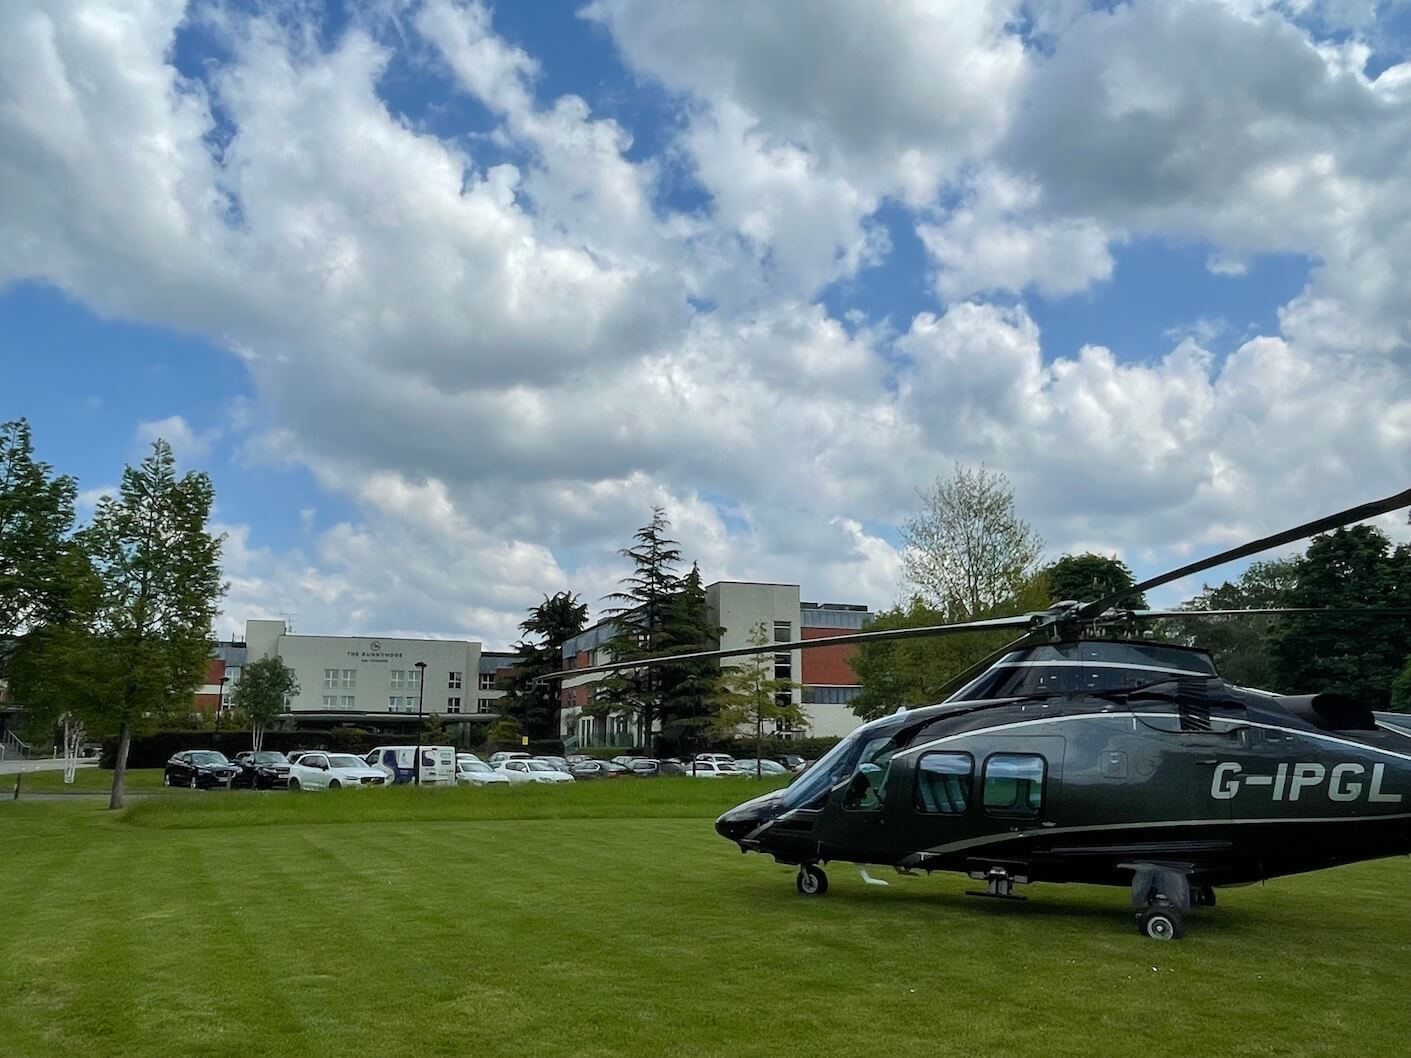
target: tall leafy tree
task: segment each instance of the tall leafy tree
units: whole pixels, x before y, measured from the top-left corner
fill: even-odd
[[[695,749],[702,745],[712,723],[716,690],[723,671],[718,661],[698,660],[660,665],[661,715],[663,735],[680,750]],[[679,588],[668,602],[659,643],[661,653],[680,654],[717,649],[724,631],[711,617],[698,564],[693,564],[691,570],[680,580]]]
[[[848,662],[860,680],[861,690],[849,707],[862,720],[876,719],[900,708],[938,703],[942,687],[958,674],[1015,638],[1014,632],[997,632],[860,644]],[[894,630],[946,623],[950,616],[915,596],[906,603],[877,613],[865,626],[866,631]],[[1047,580],[1036,575],[1010,599],[986,612],[984,617],[1016,615],[1043,608],[1048,602]]]
[[[1178,638],[1209,650],[1222,676],[1239,685],[1278,691],[1284,684],[1270,654],[1270,636],[1278,620],[1265,617],[1232,617],[1171,621],[1169,630]],[[1213,587],[1207,585],[1182,608],[1194,610],[1265,608],[1288,606],[1302,560],[1295,557],[1253,562],[1235,579]]]
[[[1135,579],[1127,564],[1116,558],[1088,552],[1076,555],[1067,554],[1042,569],[1047,580],[1049,595],[1053,602],[1071,601],[1090,602],[1135,585]],[[1126,598],[1122,604],[1126,608],[1143,609],[1148,606],[1143,594],[1139,593]]]
[[[504,713],[516,718],[532,739],[554,738],[557,726],[559,687],[541,678],[562,668],[561,648],[565,642],[582,631],[587,622],[588,606],[573,592],[563,591],[551,596],[546,595],[541,603],[529,610],[526,618],[519,626],[525,638],[512,648],[518,656],[514,675],[502,705]]]
[[[801,706],[792,701],[792,691],[799,685],[790,680],[775,677],[773,654],[763,653],[744,657],[737,662],[721,665],[716,687],[712,693],[711,702],[716,710],[712,725],[722,734],[733,736],[743,727],[753,729],[756,761],[762,757],[765,724],[782,724],[799,728],[807,726],[807,716]],[[769,632],[762,622],[752,629],[748,641],[752,646],[766,646],[770,643]]]
[[[1391,709],[1401,712],[1411,712],[1411,656],[1408,656],[1405,664],[1392,686]]]
[[[101,586],[82,648],[83,706],[92,718],[91,726],[117,731],[118,743],[110,807],[122,807],[128,749],[134,727],[190,706],[193,690],[201,684],[213,643],[211,627],[223,590],[218,563],[222,542],[206,530],[215,493],[208,475],[194,471],[178,478],[170,444],[159,439],[138,467],[125,467],[118,497],[99,500],[91,525],[78,535]]]
[[[1042,557],[1044,542],[1016,512],[1012,488],[1004,475],[983,468],[973,469],[957,464],[950,479],[937,479],[929,489],[920,491],[921,510],[902,526],[904,575],[911,594],[918,596],[927,607],[951,622],[988,616],[1029,587]]]
[[[76,555],[69,538],[73,527],[76,483],[71,477],[53,474],[51,465],[35,460],[31,430],[25,419],[0,424],[0,639],[7,639],[69,617],[81,555]]]
[[[251,725],[252,749],[258,752],[261,748],[264,734],[268,726],[287,706],[288,699],[300,692],[296,674],[279,656],[270,656],[245,665],[240,679],[229,696],[231,707],[242,712]]]
[[[1336,691],[1358,697],[1375,708],[1388,708],[1392,688],[1411,649],[1411,618],[1364,615],[1285,617],[1271,635],[1271,652],[1280,689],[1292,692]],[[1411,607],[1411,546],[1393,547],[1385,534],[1373,526],[1358,525],[1313,538],[1298,569],[1296,581],[1287,596],[1289,605],[1316,607]]]
[[[654,506],[650,521],[635,532],[633,545],[618,552],[633,563],[633,572],[621,580],[622,590],[610,594],[605,600],[615,604],[608,612],[616,630],[605,646],[614,660],[626,661],[658,654],[665,639],[664,632],[673,598],[680,591],[680,578],[676,570],[682,556],[677,542],[666,535],[671,525],[663,507]],[[644,742],[650,743],[660,712],[662,696],[662,672],[656,667],[615,672],[599,684],[595,707],[596,712],[622,711],[636,718]]]

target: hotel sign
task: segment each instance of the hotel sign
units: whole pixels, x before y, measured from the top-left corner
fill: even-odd
[[[384,663],[389,661],[402,659],[404,655],[402,651],[394,651],[384,650],[382,643],[378,640],[371,640],[365,650],[347,650],[347,657],[361,661],[373,663]]]

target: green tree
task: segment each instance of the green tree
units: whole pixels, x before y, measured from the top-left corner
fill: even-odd
[[[923,508],[902,527],[904,577],[913,594],[947,621],[964,621],[995,613],[997,608],[1029,589],[1045,547],[1041,538],[1016,513],[1012,488],[1004,475],[981,468],[970,469],[957,464],[950,479],[937,478],[930,489],[919,492]]]
[[[519,626],[526,637],[512,648],[518,656],[514,674],[502,704],[502,711],[518,720],[534,739],[550,738],[556,736],[559,705],[559,686],[541,678],[564,667],[561,649],[565,642],[582,631],[586,624],[588,608],[574,592],[563,591],[551,596],[546,595],[542,602],[528,611],[528,616]]]
[[[83,679],[82,703],[95,728],[116,729],[118,744],[110,807],[122,807],[128,749],[133,727],[189,707],[196,687],[201,684],[213,643],[211,629],[223,591],[218,564],[221,544],[206,528],[214,498],[212,483],[205,473],[192,472],[178,478],[170,444],[158,439],[139,467],[125,467],[118,497],[100,499],[91,524],[78,535],[102,587],[76,663]]]
[[[1272,689],[1293,692],[1335,691],[1356,697],[1374,708],[1386,709],[1391,701],[1391,689],[1411,651],[1411,618],[1374,615],[1327,615],[1283,617],[1271,635],[1271,655],[1279,685]],[[1287,596],[1289,605],[1311,607],[1411,607],[1411,546],[1393,547],[1385,534],[1373,526],[1357,525],[1313,538],[1298,569],[1296,581]]]
[[[698,660],[660,665],[661,715],[663,737],[680,751],[696,749],[703,745],[714,715],[716,692],[723,669],[716,660]],[[718,649],[724,629],[711,619],[699,566],[694,563],[668,604],[659,644],[662,654],[681,654]]]
[[[1405,664],[1392,686],[1391,708],[1396,711],[1403,712],[1411,712],[1411,656],[1408,656]]]
[[[511,744],[519,746],[524,735],[523,729],[517,720],[511,716],[502,716],[491,725],[487,735],[487,742],[491,745],[506,745]]]
[[[900,707],[910,708],[939,702],[942,688],[954,677],[1018,636],[1012,631],[866,643],[859,646],[849,660],[862,688],[849,707],[863,721],[885,716]],[[947,623],[949,616],[915,596],[906,603],[877,613],[865,626],[866,631],[898,630]],[[979,616],[986,618],[1019,615],[1043,608],[1048,602],[1048,581],[1036,575],[1012,598]]]
[[[713,723],[719,733],[733,737],[744,727],[753,728],[756,760],[763,756],[764,727],[766,723],[780,723],[794,727],[807,727],[807,716],[801,706],[793,702],[792,693],[799,685],[793,681],[774,677],[774,656],[768,653],[760,653],[721,665],[716,686],[712,692],[711,703],[715,708]],[[748,641],[750,645],[764,647],[770,643],[769,632],[762,622],[752,629]]]
[[[1054,603],[1066,601],[1091,602],[1132,586],[1136,583],[1131,570],[1118,558],[1087,552],[1078,555],[1066,554],[1044,568],[1050,598]],[[1146,609],[1147,605],[1144,595],[1139,593],[1126,598],[1121,605],[1131,609]]]
[[[1275,690],[1283,685],[1270,653],[1270,637],[1278,618],[1252,616],[1168,621],[1170,632],[1183,641],[1203,647],[1210,652],[1222,676],[1236,685]],[[1254,562],[1237,578],[1215,587],[1206,586],[1181,608],[1195,610],[1274,608],[1288,605],[1302,559],[1295,557]]]
[[[34,460],[31,430],[25,419],[0,424],[0,639],[6,639],[70,617],[80,556],[75,553],[70,536],[74,521],[75,481],[71,477],[54,475],[50,465]],[[3,675],[4,656],[0,656],[0,675]]]
[[[271,656],[246,664],[239,680],[229,695],[230,708],[242,712],[251,725],[252,749],[258,752],[261,748],[264,734],[269,724],[287,708],[288,699],[300,692],[296,674],[279,656]]]
[[[616,605],[608,611],[613,620],[614,633],[605,646],[614,661],[628,661],[658,654],[665,638],[664,631],[672,601],[680,589],[680,578],[675,569],[682,556],[676,541],[666,537],[670,524],[663,507],[655,506],[650,521],[634,533],[634,545],[618,552],[633,563],[633,572],[620,581],[624,589],[605,597]],[[620,711],[636,718],[643,742],[650,745],[660,712],[662,693],[662,673],[657,666],[615,672],[599,683],[593,712],[602,713]]]

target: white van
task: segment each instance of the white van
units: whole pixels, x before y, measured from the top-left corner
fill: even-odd
[[[414,753],[417,747],[411,745],[377,747],[365,755],[364,759],[369,766],[378,768],[389,776],[389,782],[393,784],[407,784],[413,782],[416,774]],[[456,782],[456,748],[449,746],[430,746],[422,745],[421,750],[420,781],[422,785],[439,785],[454,786]]]

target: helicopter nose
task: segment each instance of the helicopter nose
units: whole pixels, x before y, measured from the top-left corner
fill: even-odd
[[[770,794],[766,796],[749,801],[726,812],[717,819],[715,826],[717,833],[728,840],[738,843],[767,821],[777,815],[778,807],[776,801]]]

